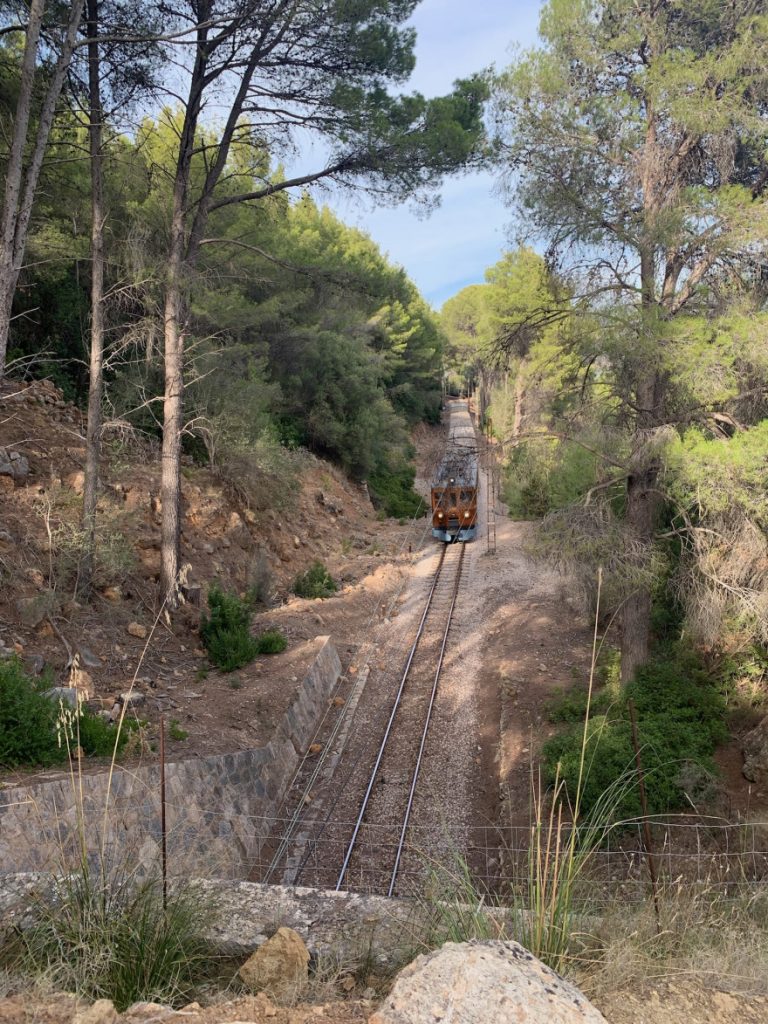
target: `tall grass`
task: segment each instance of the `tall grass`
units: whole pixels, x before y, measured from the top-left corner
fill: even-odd
[[[558,777],[550,793],[542,792],[540,776],[536,781],[532,796],[533,815],[526,858],[527,882],[525,893],[516,897],[519,927],[517,939],[544,962],[557,971],[563,970],[571,954],[573,935],[580,924],[577,904],[578,888],[593,855],[617,825],[617,811],[634,779],[634,772],[628,768],[624,776],[618,779],[603,794],[588,816],[582,818],[578,812],[578,798],[573,810],[568,804],[563,780]]]
[[[512,933],[509,916],[501,906],[497,898],[483,892],[477,884],[466,859],[457,852],[450,865],[436,864],[431,867],[426,885],[418,900],[419,906],[418,944],[429,949],[438,948],[447,942],[466,942],[472,940],[500,940],[510,938]]]
[[[594,851],[604,842],[617,823],[617,812],[636,774],[630,766],[603,792],[586,816],[582,816],[582,798],[591,767],[588,755],[590,732],[590,717],[599,652],[598,633],[603,570],[599,570],[591,659],[576,786],[571,798],[557,765],[554,784],[548,794],[543,791],[540,775],[531,782],[532,804],[530,839],[527,854],[527,891],[520,915],[520,941],[536,956],[555,970],[562,971],[569,956],[577,915],[575,901],[577,884],[583,876]]]
[[[186,888],[172,889],[164,905],[161,880],[157,878],[140,882],[130,873],[119,879],[114,872],[91,872],[87,868],[56,879],[51,893],[40,897],[34,907],[35,921],[6,952],[6,959],[19,973],[42,977],[58,991],[72,991],[91,999],[109,998],[121,1012],[137,1000],[182,1004],[188,1001],[212,957],[202,937],[211,910]]]
[[[692,887],[679,878],[662,889],[660,903],[662,928],[658,929],[654,910],[650,901],[609,906],[595,923],[586,948],[579,959],[578,981],[590,998],[598,998],[623,989],[641,990],[645,983],[682,978],[696,979],[695,983],[750,995],[768,996],[768,899],[762,885],[744,881],[729,884],[728,895],[724,894],[723,885],[714,882]]]

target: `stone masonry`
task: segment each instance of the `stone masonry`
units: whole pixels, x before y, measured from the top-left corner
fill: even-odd
[[[340,676],[341,664],[329,637],[319,637],[308,646],[315,649],[314,660],[292,704],[266,747],[179,762],[166,765],[168,871],[172,875],[238,879],[246,876],[268,834],[284,796]],[[77,779],[65,773],[29,785],[4,787],[0,792],[0,873],[60,870],[77,864],[80,810],[89,854],[95,861],[103,850],[110,866],[132,865],[149,872],[159,863],[161,837],[159,767],[116,767],[115,771],[85,772]],[[82,786],[82,802],[75,794]]]

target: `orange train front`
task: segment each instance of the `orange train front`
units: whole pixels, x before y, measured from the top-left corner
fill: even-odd
[[[446,543],[471,541],[475,538],[477,530],[478,474],[474,430],[465,403],[454,403],[451,416],[451,435],[446,454],[439,466],[431,490],[432,522],[432,536]]]

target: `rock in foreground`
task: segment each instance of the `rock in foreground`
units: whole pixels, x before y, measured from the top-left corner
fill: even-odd
[[[516,1024],[606,1024],[605,1019],[580,992],[515,942],[474,941],[466,944],[448,943],[438,951],[419,957],[400,973],[389,996],[370,1020],[370,1024]]]
[[[287,1001],[296,998],[307,983],[310,955],[304,942],[297,932],[290,928],[282,927],[259,948],[239,970],[240,977],[246,985],[254,991],[264,991],[276,998]]]

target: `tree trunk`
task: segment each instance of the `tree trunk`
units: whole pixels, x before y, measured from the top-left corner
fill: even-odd
[[[626,683],[632,680],[638,667],[647,661],[650,650],[651,597],[649,586],[640,583],[625,601],[622,616],[621,661],[621,680]],[[629,476],[627,483],[627,521],[634,537],[643,547],[650,546],[653,540],[657,507],[657,502],[654,490],[657,470],[651,466]]]
[[[0,382],[4,375],[13,297],[18,277],[18,271],[14,271],[14,254],[19,203],[21,195],[24,151],[28,134],[38,46],[45,0],[32,0],[29,10],[29,17],[19,83],[19,94],[14,117],[13,132],[6,171],[2,213],[0,217]]]
[[[40,173],[57,104],[73,52],[82,15],[82,3],[76,0],[71,3],[68,23],[60,52],[47,86],[40,111],[35,143],[24,175],[23,188],[21,183],[35,75],[38,46],[45,0],[32,0],[20,80],[20,92],[14,119],[14,127],[8,164],[2,213],[0,217],[0,380],[4,377],[12,302],[23,261],[30,219]]]
[[[82,577],[86,591],[92,587],[95,557],[96,511],[99,483],[99,469],[102,414],[104,328],[104,205],[102,171],[102,107],[101,103],[99,47],[96,39],[98,28],[98,0],[87,0],[89,83],[89,135],[92,197],[91,258],[92,263],[91,302],[90,362],[85,474],[83,502],[83,526],[85,534],[85,554]]]
[[[524,363],[522,360],[515,379],[514,410],[514,414],[512,430],[512,439],[517,440],[521,433],[522,429],[524,414],[525,383],[524,380]]]
[[[478,423],[481,430],[485,430],[486,417],[488,405],[488,387],[486,374],[485,370],[481,367],[478,374]]]
[[[633,539],[641,548],[642,556],[650,552],[654,540],[658,499],[655,489],[658,467],[654,441],[662,413],[661,378],[654,370],[645,367],[640,373],[635,389],[635,433],[627,484],[627,522]],[[648,583],[639,580],[624,605],[622,613],[621,664],[621,682],[631,682],[638,667],[646,662],[650,652],[651,630],[651,593]],[[652,241],[645,239],[640,249],[641,291],[641,309],[643,329],[651,333],[658,330],[656,322],[655,264]],[[645,181],[646,215],[650,223],[653,215],[650,186]],[[648,146],[652,144],[654,126],[651,122]]]
[[[627,521],[633,540],[639,545],[642,559],[650,553],[654,540],[659,501],[656,491],[656,483],[659,469],[655,442],[663,411],[661,378],[654,370],[646,369],[636,384],[635,434],[627,482]],[[639,580],[625,602],[622,613],[621,662],[621,680],[626,683],[632,680],[638,667],[646,662],[650,653],[652,604],[650,586],[643,580]],[[641,259],[644,316],[654,306],[654,267],[652,258],[643,253]],[[656,325],[649,323],[648,330],[657,330]]]
[[[164,415],[161,478],[162,523],[161,528],[161,593],[171,610],[178,605],[178,583],[180,563],[181,501],[180,468],[181,440],[183,427],[184,357],[184,335],[181,327],[182,293],[180,278],[181,262],[171,269],[165,304],[164,349],[165,385],[163,411]]]

